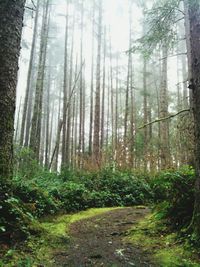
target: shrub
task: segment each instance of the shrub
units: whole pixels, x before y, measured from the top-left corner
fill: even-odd
[[[37,227],[37,223],[33,216],[26,207],[20,198],[14,195],[13,196],[12,189],[13,185],[10,183],[6,182],[1,179],[0,182],[0,211],[1,215],[0,220],[0,239],[1,241],[5,240],[9,240],[9,241],[20,238],[26,238],[29,234],[31,232],[35,232],[39,231],[39,228]]]
[[[194,170],[190,167],[185,166],[181,170],[177,171],[172,171],[162,172],[155,177],[151,182],[151,186],[154,192],[154,199],[156,203],[161,203],[157,205],[158,215],[161,218],[166,218],[170,224],[174,227],[179,228],[190,223],[192,217],[194,202],[194,189],[195,179]]]
[[[59,191],[57,191],[57,196],[60,200],[62,203],[62,208],[67,211],[76,211],[81,210],[87,208],[87,204],[88,192],[84,185],[79,183],[80,184],[76,183],[70,181],[63,184]],[[55,191],[54,194],[55,196]]]

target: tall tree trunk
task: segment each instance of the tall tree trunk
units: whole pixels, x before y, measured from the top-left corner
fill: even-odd
[[[129,109],[129,105],[130,87],[130,79],[131,71],[130,73],[131,61],[131,55],[129,52],[128,58],[128,62],[127,79],[126,89],[125,98],[125,106],[124,123],[124,148],[123,152],[124,162],[126,166],[127,156],[127,148],[128,130],[128,125]]]
[[[58,112],[58,116],[57,121],[58,121],[57,125],[56,142],[56,146],[57,144],[56,148],[54,162],[53,166],[53,170],[57,172],[58,170],[58,161],[60,145],[60,137],[61,129],[63,124],[61,118],[60,120],[61,116],[61,90],[63,89],[60,89],[59,94]],[[51,153],[51,151],[48,152]]]
[[[69,21],[69,13],[68,15],[69,9],[69,1],[67,1],[67,11],[66,18],[65,37],[65,42],[64,61],[64,75],[63,94],[63,126],[62,145],[62,161],[61,166],[62,168],[65,167],[66,163],[66,135],[67,117],[67,100],[68,76],[68,39]]]
[[[49,163],[49,151],[50,153],[49,148],[50,143],[49,136],[49,128],[50,112],[50,95],[51,79],[51,72],[49,69],[48,82],[46,90],[46,117],[45,115],[46,119],[46,132],[45,137],[46,135],[45,142],[46,142],[45,149],[45,167],[47,170]]]
[[[69,167],[70,165],[70,155],[71,147],[70,149],[71,143],[71,121],[72,117],[71,112],[71,99],[69,99],[67,114],[67,127],[66,144],[66,166]],[[74,42],[74,28],[75,18],[73,18],[72,36],[71,48],[70,63],[70,68],[69,85],[69,96],[71,95],[73,88],[72,89],[73,85],[72,83],[73,79],[73,60]]]
[[[104,129],[105,113],[104,115],[105,109],[104,111],[105,107],[105,84],[106,72],[106,68],[105,70],[106,66],[106,27],[104,30],[104,47],[103,64],[103,75],[102,92],[101,109],[101,143],[100,141],[101,145],[101,154],[103,153],[104,139]]]
[[[188,1],[189,9],[190,35],[191,60],[191,67],[190,65],[191,70],[190,83],[189,87],[191,91],[191,95],[192,97],[191,101],[192,105],[191,107],[193,111],[194,118],[195,132],[195,166],[196,174],[195,195],[195,199],[194,214],[192,224],[193,228],[199,239],[200,239],[200,181],[200,119],[199,121],[200,115],[200,37],[199,39],[200,33],[200,4],[199,0],[194,0],[192,1]]]
[[[116,83],[115,100],[115,121],[114,138],[114,148],[115,160],[117,161],[118,142],[118,116],[119,116],[118,111],[119,109],[118,104],[119,100],[118,102],[119,96],[118,98],[119,91],[118,93],[119,89],[119,68],[118,61],[119,59],[117,54],[116,65]]]
[[[31,80],[33,73],[33,67],[35,51],[36,44],[37,38],[38,20],[39,16],[39,12],[40,0],[37,0],[35,17],[33,34],[32,41],[30,57],[29,65],[28,69],[28,73],[26,89],[25,96],[23,111],[22,120],[21,130],[20,137],[20,145],[23,146],[24,142],[25,126],[30,128],[30,124],[29,124],[28,120],[31,120],[27,117],[27,113],[30,96],[31,84]],[[28,145],[27,143],[26,141],[26,145]]]
[[[92,57],[91,72],[91,76],[90,93],[90,117],[89,134],[89,154],[91,157],[92,153],[92,145],[93,123],[93,111],[94,101],[93,94],[94,96],[93,90],[94,92],[94,43],[95,25],[95,2],[93,6],[92,25]]]
[[[14,125],[15,102],[16,100],[16,89],[18,66],[18,61],[20,49],[20,45],[22,29],[25,0],[10,0],[8,1],[1,1],[0,8],[0,56],[1,60],[0,69],[0,176],[6,178],[12,175],[13,167],[13,147]]]
[[[168,53],[167,48],[164,44],[163,46],[163,54],[162,71],[162,75],[160,98],[160,118],[165,118],[168,114],[168,101],[167,82],[167,57]],[[161,153],[161,169],[165,169],[169,167],[170,167],[170,158],[169,139],[169,122],[165,120],[165,121],[160,122],[160,133]]]
[[[147,91],[147,63],[146,58],[143,58],[143,124],[146,125],[148,121],[148,108]],[[143,154],[144,160],[143,158],[144,166],[144,171],[147,171],[147,166],[148,162],[147,158],[147,154],[148,148],[147,150],[148,142],[148,127],[144,127],[144,150]]]
[[[102,1],[100,0],[98,2],[99,8],[98,29],[98,45],[97,60],[96,79],[96,86],[95,101],[95,105],[94,124],[94,131],[93,150],[93,155],[94,159],[96,162],[96,164],[99,164],[100,143],[100,97],[101,77],[101,55],[102,31]]]
[[[37,160],[39,161],[40,146],[41,130],[42,113],[43,105],[43,96],[44,84],[45,68],[46,60],[47,44],[48,40],[49,22],[49,0],[47,0],[47,1],[44,7],[43,21],[42,25],[41,34],[41,39],[40,50],[39,61],[38,72],[35,97],[34,108],[32,120],[30,142],[30,147],[33,151]]]

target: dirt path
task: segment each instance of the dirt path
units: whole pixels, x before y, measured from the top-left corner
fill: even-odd
[[[150,211],[146,208],[125,208],[123,209],[117,209],[94,217],[89,219],[82,220],[71,225],[70,228],[71,241],[68,249],[63,248],[63,251],[56,252],[54,256],[54,266],[85,267],[96,267],[100,266],[109,267],[150,266],[155,266],[150,261],[150,254],[141,250],[140,248],[131,246],[132,244],[124,241],[127,231],[136,223]]]

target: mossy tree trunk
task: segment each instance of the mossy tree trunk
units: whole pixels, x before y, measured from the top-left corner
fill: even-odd
[[[193,220],[192,225],[195,233],[200,237],[200,37],[199,39],[200,33],[200,4],[199,0],[191,0],[193,1],[188,1],[189,13],[190,32],[191,62],[191,69],[190,84],[189,88],[191,89],[191,93],[192,97],[191,102],[194,118],[195,132],[195,164],[196,174],[195,197],[195,203]]]
[[[13,162],[13,146],[14,124],[15,103],[16,99],[16,89],[17,79],[18,65],[18,61],[20,50],[20,45],[23,22],[23,18],[24,10],[25,0],[11,0],[7,1],[1,1],[0,4],[0,57],[1,61],[0,68],[0,176],[7,177],[12,176]]]

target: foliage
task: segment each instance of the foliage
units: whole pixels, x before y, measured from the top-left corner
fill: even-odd
[[[6,266],[13,267],[17,266],[21,267],[36,266],[40,266],[42,261],[43,266],[49,266],[55,264],[53,259],[55,254],[58,250],[62,251],[64,246],[69,243],[69,227],[71,223],[95,216],[114,209],[112,208],[103,208],[101,209],[91,209],[74,214],[63,215],[51,216],[44,219],[40,224],[42,231],[40,236],[31,236],[26,242],[20,250],[16,249],[9,249],[5,255],[0,261],[0,266]]]
[[[132,242],[134,246],[139,246],[145,251],[150,251],[155,263],[155,266],[168,267],[174,266],[185,267],[199,267],[198,258],[198,253],[196,253],[191,246],[186,243],[180,242],[180,238],[178,241],[178,235],[175,233],[169,233],[167,230],[166,225],[162,224],[162,221],[159,220],[156,213],[148,216],[142,220],[129,231],[127,238],[130,242]]]
[[[144,24],[149,26],[148,27],[145,34],[142,38],[138,39],[136,45],[132,47],[131,52],[135,52],[136,50],[140,50],[144,56],[148,57],[153,51],[157,46],[158,44],[163,43],[168,47],[172,47],[176,39],[176,29],[174,26],[176,22],[181,19],[179,14],[183,15],[179,8],[180,0],[163,0],[161,1],[156,1],[150,10],[147,10],[145,14],[146,18]]]
[[[151,181],[151,185],[154,192],[154,198],[155,202],[160,203],[156,207],[157,211],[158,211],[157,215],[159,219],[165,218],[169,224],[175,228],[180,228],[189,224],[191,220],[193,212],[194,202],[194,189],[195,179],[194,170],[190,167],[186,166],[178,171],[173,171],[175,170],[170,171],[162,172],[156,175],[154,179]]]
[[[56,212],[59,208],[60,203],[57,199],[53,198],[53,196],[49,194],[49,192],[48,191],[44,189],[39,187],[37,184],[29,182],[30,183],[25,183],[24,181],[20,182],[19,181],[14,184],[13,189],[13,194],[18,196],[24,203],[24,204],[27,208],[34,216],[39,217],[46,214],[52,214]]]
[[[26,147],[22,147],[15,145],[15,150],[14,148],[15,155],[14,160],[15,158],[15,171],[16,175],[19,175],[23,177],[27,177],[28,178],[33,177],[39,173],[40,171],[40,174],[43,170],[41,166],[39,166],[39,165],[34,156],[34,155],[33,151]]]
[[[31,231],[35,231],[33,225],[37,225],[37,219],[45,215],[53,214],[59,211],[67,212],[71,212],[83,210],[90,208],[101,207],[127,206],[145,204],[153,198],[151,189],[144,177],[135,176],[131,171],[115,171],[111,168],[109,168],[91,173],[85,172],[75,172],[68,170],[63,172],[59,175],[36,168],[31,171],[32,176],[24,175],[29,164],[18,169],[18,174],[9,184],[5,183],[1,180],[0,190],[1,200],[0,210],[3,215],[0,220],[0,236],[8,239],[12,236],[23,238],[27,237]],[[34,159],[30,166],[34,166]],[[27,155],[29,159],[29,153],[25,153],[27,158]]]
[[[2,179],[0,179],[0,209],[1,213],[0,222],[0,237],[1,241],[6,240],[14,240],[20,238],[26,238],[30,232],[36,232],[40,231],[37,222],[34,217],[30,211],[23,202],[18,196],[10,192],[13,186],[11,183],[6,182]]]

